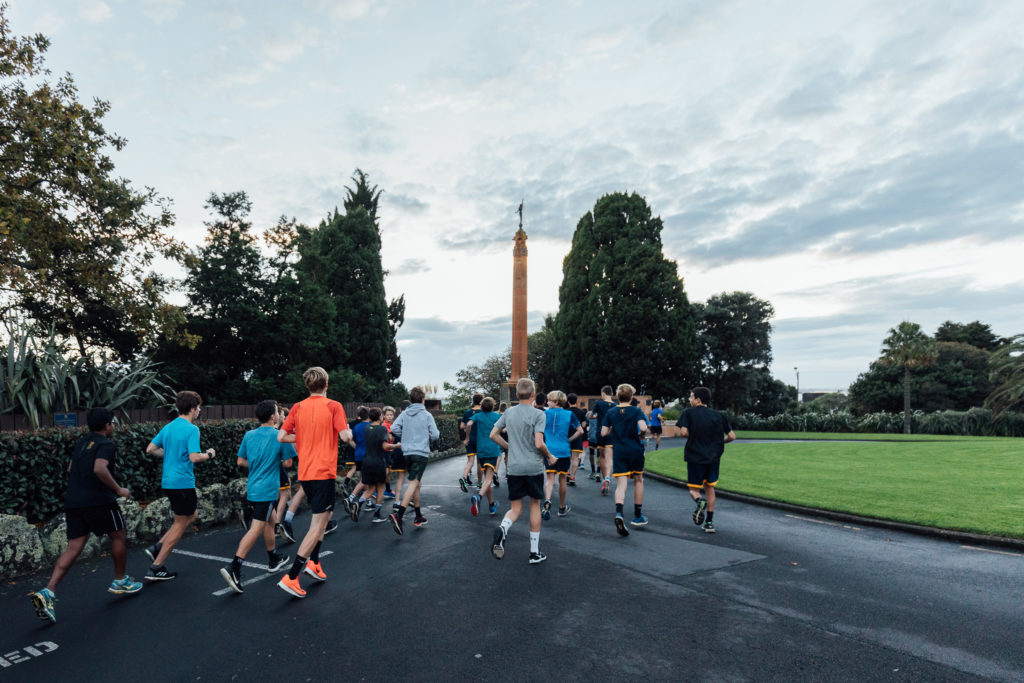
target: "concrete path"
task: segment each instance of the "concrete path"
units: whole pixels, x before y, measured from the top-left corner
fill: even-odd
[[[992,548],[973,547],[723,500],[715,516],[718,534],[706,535],[689,520],[691,505],[685,491],[648,481],[645,509],[651,526],[621,539],[613,527],[614,505],[583,472],[570,492],[571,514],[544,524],[540,544],[549,561],[528,566],[528,528],[522,519],[511,529],[505,560],[495,561],[489,552],[491,533],[499,518],[469,515],[469,497],[455,485],[464,461],[456,458],[428,466],[424,498],[429,524],[398,537],[387,524],[342,520],[339,531],[326,539],[323,563],[329,581],[311,587],[306,600],[289,599],[261,569],[246,567],[244,577],[252,581],[243,595],[226,594],[218,569],[228,563],[242,530],[236,525],[185,538],[168,564],[180,577],[123,599],[107,594],[111,564],[106,557],[77,565],[59,589],[56,625],[39,622],[25,594],[46,582],[43,574],[6,583],[0,589],[0,683],[5,681],[362,680],[383,681],[684,680],[1022,680],[1024,669],[1022,585],[1024,554]],[[141,577],[149,563],[139,547],[130,551],[129,572]],[[299,516],[296,527],[304,531],[309,517]],[[263,561],[262,550],[248,559]]]

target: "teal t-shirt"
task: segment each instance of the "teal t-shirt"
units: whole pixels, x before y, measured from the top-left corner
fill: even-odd
[[[237,456],[248,461],[247,501],[256,502],[277,501],[280,482],[280,463],[292,457],[291,452],[285,448],[285,444],[278,442],[277,437],[278,430],[269,426],[262,426],[247,432],[243,437]]]
[[[163,489],[188,489],[195,488],[195,479],[193,465],[188,454],[201,452],[200,448],[198,427],[180,416],[163,427],[151,442],[164,450],[161,485]]]
[[[545,413],[545,444],[551,455],[557,458],[567,458],[571,456],[570,444],[568,438],[571,432],[575,432],[580,426],[579,420],[571,411],[561,408],[549,408]]]
[[[469,419],[471,429],[475,430],[476,435],[476,452],[478,457],[489,458],[493,458],[500,457],[501,453],[500,446],[490,438],[490,433],[500,417],[500,413],[496,411],[486,412],[481,411],[471,416]]]

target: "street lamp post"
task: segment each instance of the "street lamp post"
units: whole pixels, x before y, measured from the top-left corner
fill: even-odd
[[[796,374],[797,401],[799,403],[801,403],[800,390],[799,391],[800,382],[800,378],[798,366],[794,366],[794,370]]]

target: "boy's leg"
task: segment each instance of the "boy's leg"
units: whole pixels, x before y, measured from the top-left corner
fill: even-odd
[[[111,554],[114,565],[114,578],[118,580],[124,579],[126,570],[127,550],[127,541],[124,529],[121,529],[108,534],[111,541]]]
[[[615,481],[616,485],[614,493],[614,498],[617,510],[621,512],[622,511],[618,508],[624,504],[626,492],[627,490],[629,477],[625,476],[615,476]]]
[[[644,482],[642,473],[637,473],[633,475],[634,491],[634,501],[635,505],[642,505],[644,500]]]
[[[489,504],[493,504],[492,483],[495,471],[492,467],[484,467],[483,483],[479,494],[487,497]]]
[[[276,539],[273,523],[263,523],[263,535],[265,547],[266,550],[271,553],[276,551]]]
[[[544,500],[550,500],[555,478],[557,475],[554,471],[550,471],[545,474],[544,493]]]
[[[245,558],[247,554],[251,549],[259,537],[263,535],[267,525],[261,520],[254,519],[248,530],[243,536],[236,550],[235,557]]]
[[[174,515],[174,520],[171,526],[159,541],[160,550],[156,558],[153,562],[153,566],[158,567],[163,566],[177,542],[181,539],[190,524],[194,523],[199,516],[194,512],[190,515]]]
[[[539,533],[541,528],[541,512],[540,501],[534,498],[530,498],[530,531],[533,533]]]
[[[77,558],[81,553],[88,538],[88,534],[69,540],[67,547],[64,552],[60,555],[55,565],[49,581],[46,587],[51,591],[55,590],[57,586],[69,570]]]
[[[562,472],[558,474],[559,488],[559,507],[564,509],[566,505],[567,493],[567,473]]]
[[[278,502],[275,509],[273,521],[276,524],[280,523],[283,519],[285,513],[289,506],[289,498],[290,488],[280,488]]]

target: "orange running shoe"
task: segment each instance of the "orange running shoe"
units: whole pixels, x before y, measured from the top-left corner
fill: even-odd
[[[305,564],[304,573],[313,578],[319,581],[326,581],[326,575],[323,571],[320,563],[315,563],[310,560]]]
[[[295,597],[300,598],[304,598],[306,595],[306,591],[302,588],[298,577],[291,579],[286,573],[278,583],[278,587]]]

